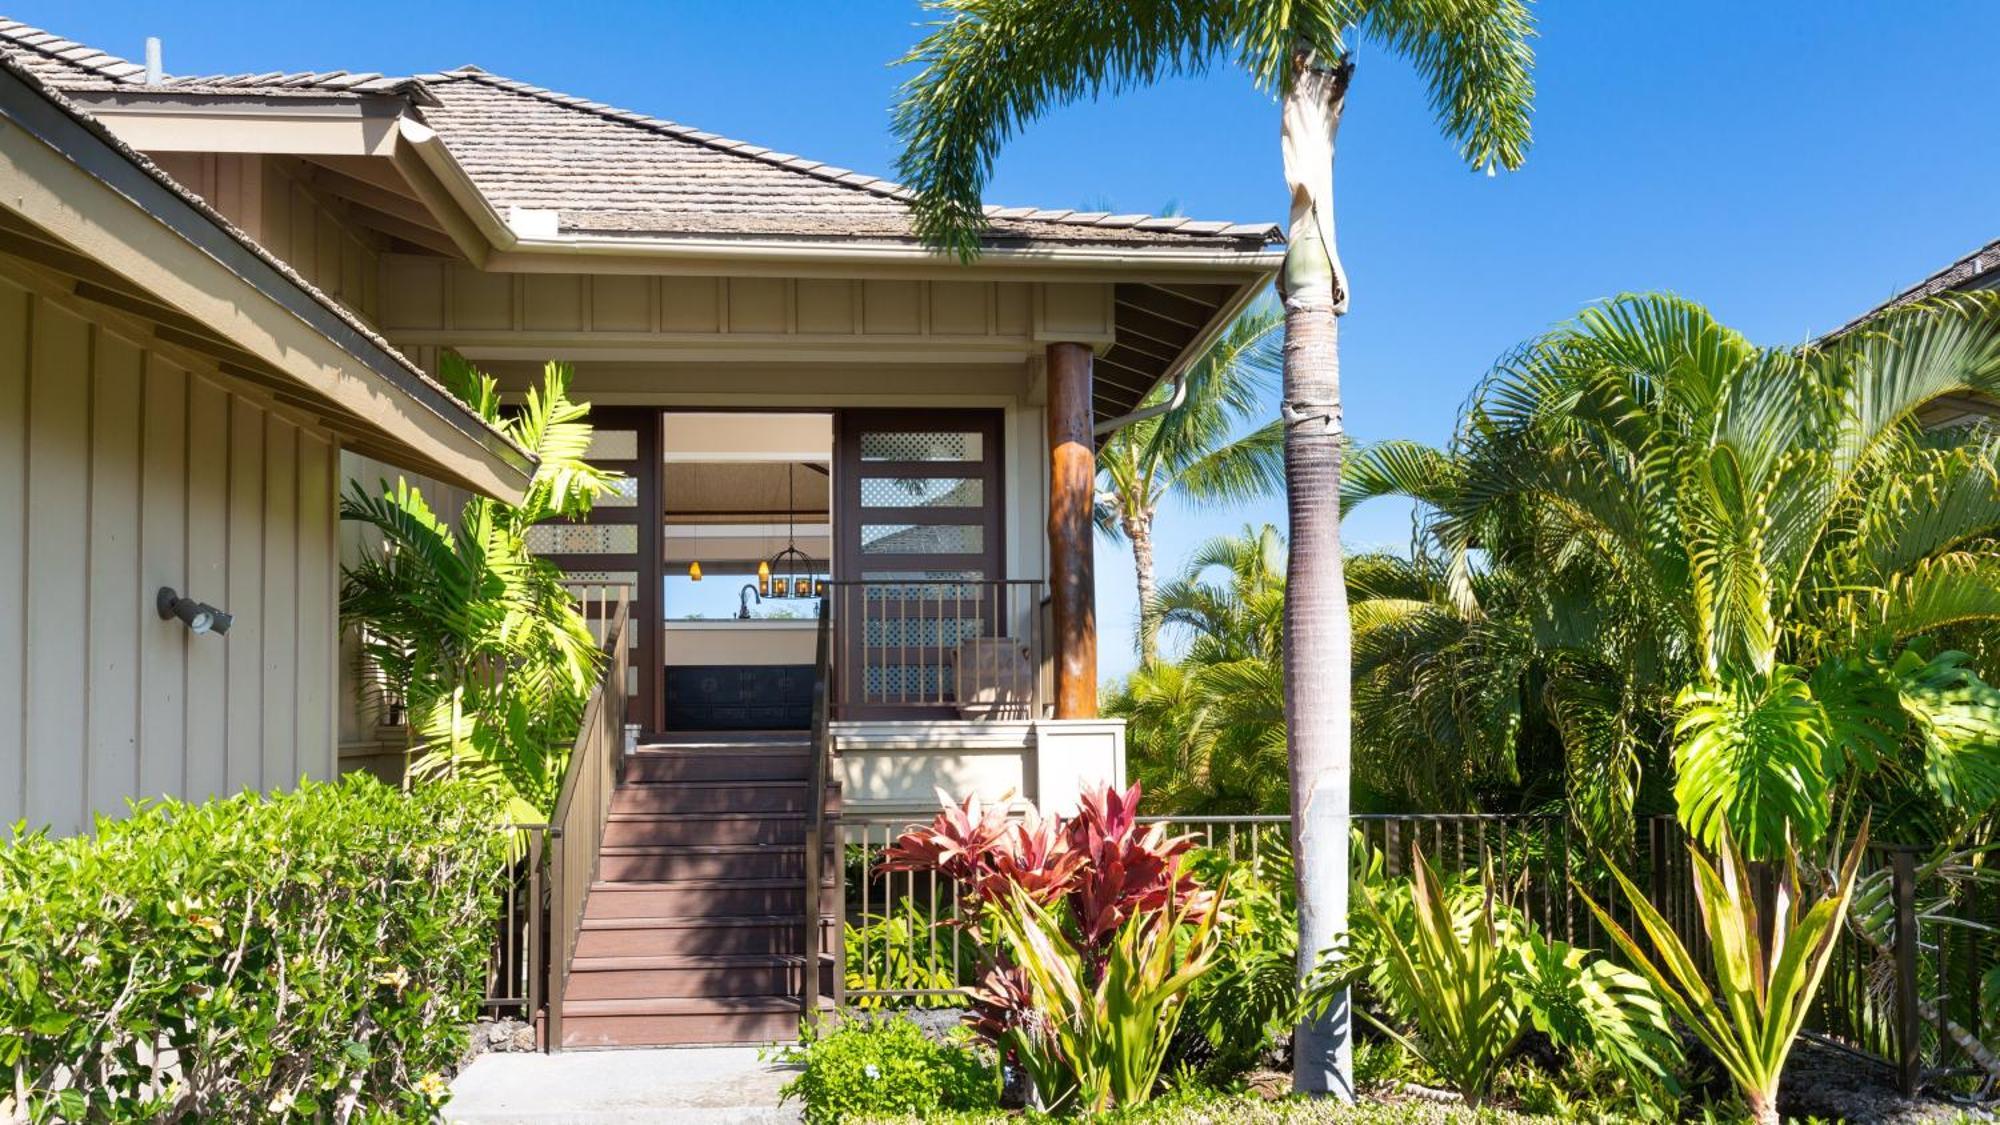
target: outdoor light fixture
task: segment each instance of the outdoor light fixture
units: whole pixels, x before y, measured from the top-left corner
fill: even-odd
[[[702,570],[699,561],[691,561],[688,570],[688,576],[691,581],[698,582],[702,580]]]
[[[156,609],[162,620],[180,619],[194,635],[202,635],[212,632],[218,635],[226,634],[233,623],[233,615],[222,611],[211,605],[180,596],[172,587],[161,587],[156,598]]]
[[[760,561],[758,568],[759,594],[781,598],[805,598],[817,596],[815,590],[821,582],[818,563],[797,546],[795,530],[795,497],[792,465],[787,462],[787,546],[765,561]],[[776,569],[785,572],[773,578],[772,574]]]

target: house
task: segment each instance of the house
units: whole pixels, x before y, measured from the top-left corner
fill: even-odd
[[[1065,806],[1081,784],[1123,776],[1123,726],[1098,717],[1092,570],[1093,445],[1190,364],[1275,274],[1277,226],[1028,208],[991,208],[984,253],[971,264],[927,251],[914,238],[903,189],[878,178],[467,67],[407,77],[332,72],[174,77],[3,19],[0,42],[23,96],[52,87],[85,115],[77,127],[107,131],[287,265],[360,338],[424,371],[453,349],[518,390],[551,358],[570,362],[599,431],[593,458],[630,479],[585,525],[549,525],[533,547],[565,569],[588,607],[630,601],[628,720],[639,748],[611,798],[588,908],[557,956],[573,956],[563,1037],[579,1044],[768,1037],[776,1009],[751,1003],[768,985],[692,982],[674,955],[776,949],[683,924],[727,899],[735,935],[797,898],[802,837],[776,821],[822,815],[802,793],[813,691],[830,691],[826,742],[850,833],[931,807],[935,788]],[[337,482],[414,471],[425,484],[500,490],[501,478],[383,438],[327,430],[326,453],[308,474],[282,463],[301,439],[231,438],[231,473],[282,486],[323,530]],[[232,692],[229,719],[326,723],[337,705],[341,763],[391,769],[404,741],[353,706],[355,662],[330,658],[328,620],[313,622],[313,684],[255,705]],[[159,639],[121,603],[115,632],[72,628],[84,600],[74,594],[42,611],[33,636],[71,631],[64,682],[96,681],[89,662]],[[32,522],[90,512],[91,528],[30,526],[31,551],[90,559],[99,534],[137,527],[148,503],[103,508],[30,473],[58,504]],[[256,574],[298,579],[279,594],[331,605],[329,531],[307,547],[259,554]],[[281,639],[267,631],[246,646],[241,626],[202,654],[269,685]],[[197,792],[281,780],[269,771],[174,780],[168,791]],[[220,604],[246,605],[256,584],[233,574]],[[151,703],[114,669],[102,692]],[[69,712],[35,721],[77,739]],[[41,817],[42,792],[12,807]]]

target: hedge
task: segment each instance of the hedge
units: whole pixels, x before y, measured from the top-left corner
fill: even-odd
[[[494,828],[494,798],[464,783],[440,783],[406,794],[363,775],[274,795],[247,794],[202,804],[144,803],[120,820],[99,819],[94,835],[61,839],[21,833],[0,849],[0,1060],[13,1078],[0,1093],[0,1121],[24,1113],[36,1120],[399,1120],[435,1118],[477,1010],[505,844]]]

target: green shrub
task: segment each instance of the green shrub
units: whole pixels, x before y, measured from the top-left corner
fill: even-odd
[[[800,1046],[779,1048],[774,1055],[779,1061],[803,1065],[804,1070],[781,1090],[783,1100],[801,1100],[806,1121],[818,1125],[876,1116],[931,1115],[941,1111],[979,1110],[996,1106],[999,1090],[996,1066],[971,1046],[967,1035],[955,1030],[947,1041],[934,1040],[912,1021],[899,1017],[854,1016],[827,1032],[808,1031]]]
[[[0,1060],[34,1120],[132,1120],[429,1119],[448,1094],[444,1081],[466,1048],[466,1026],[476,1013],[505,843],[494,827],[496,798],[462,783],[439,783],[405,794],[361,775],[335,783],[310,783],[283,795],[246,794],[203,804],[141,804],[122,821],[99,820],[95,835],[60,839],[24,834],[0,852]]]
[[[1349,1105],[1330,1099],[1291,1097],[1268,1101],[1253,1095],[1193,1092],[1156,1099],[1149,1103],[1090,1118],[1099,1125],[1218,1125],[1223,1122],[1262,1125],[1537,1125],[1562,1119],[1529,1115],[1488,1106],[1475,1109],[1461,1105],[1412,1100],[1384,1101],[1363,1100]],[[886,1115],[872,1120],[879,1124],[922,1121],[926,1125],[1018,1125],[1051,1119],[1032,1113],[1014,1116],[988,1110],[984,1112],[897,1117]]]

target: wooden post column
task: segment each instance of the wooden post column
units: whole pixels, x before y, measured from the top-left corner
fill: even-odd
[[[1054,718],[1063,719],[1097,717],[1097,675],[1092,512],[1095,476],[1092,400],[1092,351],[1082,343],[1056,342],[1047,346],[1047,418],[1051,457],[1048,527],[1055,680]]]

